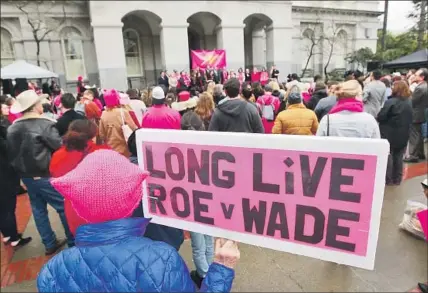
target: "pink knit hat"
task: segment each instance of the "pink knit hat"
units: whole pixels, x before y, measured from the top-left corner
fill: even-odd
[[[52,184],[57,191],[70,201],[74,209],[79,216],[89,223],[97,223],[125,218],[130,216],[141,202],[142,196],[142,183],[149,174],[143,171],[136,165],[129,162],[127,158],[112,150],[98,150],[86,156],[84,160],[73,170],[61,177],[50,180]],[[87,176],[92,173],[95,176]]]
[[[120,105],[120,97],[118,92],[114,89],[108,89],[103,92],[103,95],[106,106],[112,108]]]

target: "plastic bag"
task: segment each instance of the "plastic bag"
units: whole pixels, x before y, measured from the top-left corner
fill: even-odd
[[[408,199],[402,222],[399,224],[399,228],[403,230],[408,232],[414,236],[421,239],[425,239],[424,233],[422,229],[421,224],[417,216],[417,213],[426,209],[428,209],[426,205],[421,203],[409,200]]]

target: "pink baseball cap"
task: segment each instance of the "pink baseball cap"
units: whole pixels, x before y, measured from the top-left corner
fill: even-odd
[[[149,174],[141,170],[137,165],[130,163],[128,159],[122,155],[112,150],[98,150],[86,156],[86,157],[76,168],[65,175],[51,180],[53,187],[62,195],[71,202],[74,209],[78,215],[89,223],[98,223],[108,221],[116,220],[129,217],[141,202],[142,198],[142,183]]]

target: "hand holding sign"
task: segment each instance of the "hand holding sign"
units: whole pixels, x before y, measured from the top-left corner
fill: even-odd
[[[237,245],[237,242],[234,241],[221,238],[217,238],[215,242],[215,253],[214,262],[221,264],[232,269],[236,266],[237,263],[240,258],[240,252]]]

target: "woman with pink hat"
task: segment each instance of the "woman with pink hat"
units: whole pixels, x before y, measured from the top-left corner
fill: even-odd
[[[128,111],[121,106],[119,93],[115,89],[112,89],[104,91],[104,98],[106,105],[106,110],[102,112],[99,128],[99,135],[102,141],[103,141],[114,150],[127,157],[130,156],[127,145],[127,139],[128,133],[125,133],[126,129],[129,129],[131,133],[138,128],[137,127]]]
[[[63,196],[69,200],[77,213],[88,223],[78,227],[75,240],[76,246],[63,251],[51,259],[42,269],[37,280],[38,292],[195,292],[196,288],[190,277],[188,269],[184,261],[175,249],[166,243],[154,241],[142,236],[150,219],[130,217],[141,201],[142,184],[148,174],[122,156],[110,150],[100,150],[86,156],[84,160],[73,170],[62,177],[51,180],[52,184]],[[234,268],[240,256],[237,244],[231,240],[216,239],[214,262],[210,266],[201,288],[201,292],[230,292],[234,276]],[[97,174],[97,176],[88,176],[88,174]]]

